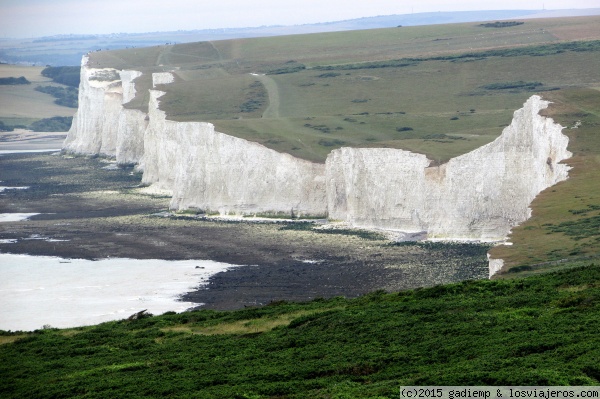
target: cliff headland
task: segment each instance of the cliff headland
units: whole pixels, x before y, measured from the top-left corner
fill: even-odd
[[[323,164],[300,159],[253,142],[216,131],[213,124],[205,122],[179,122],[168,120],[160,107],[160,99],[166,93],[155,89],[150,90],[148,113],[124,108],[136,92],[134,78],[140,76],[140,72],[89,68],[86,57],[82,66],[80,106],[64,146],[70,152],[114,157],[119,164],[137,164],[150,191],[172,193],[170,208],[176,210],[194,209],[224,215],[294,215],[300,217],[325,217],[346,222],[353,227],[387,229],[410,233],[426,232],[429,239],[494,241],[504,240],[510,229],[530,217],[529,204],[539,192],[567,178],[568,166],[560,163],[571,155],[567,150],[568,138],[561,133],[562,127],[538,113],[549,105],[539,95],[533,95],[514,113],[513,120],[493,142],[436,166],[425,155],[393,148],[356,148],[344,147],[331,151]],[[175,78],[167,72],[153,75],[154,86],[171,83]]]
[[[563,126],[549,117],[549,99],[566,89],[587,87],[600,79],[598,72],[585,66],[596,61],[600,48],[597,16],[577,19],[528,21],[494,30],[467,24],[447,26],[447,33],[430,28],[388,29],[350,33],[208,42],[89,54],[82,62],[80,106],[64,146],[66,152],[113,157],[119,165],[134,165],[142,175],[145,192],[170,196],[170,210],[207,215],[284,218],[324,218],[350,227],[394,232],[397,237],[450,241],[503,242],[514,228],[532,217],[531,202],[547,189],[569,177],[571,151]],[[555,40],[567,26],[572,30],[571,39],[586,30],[586,41]],[[500,258],[490,260],[490,275],[503,266]]]

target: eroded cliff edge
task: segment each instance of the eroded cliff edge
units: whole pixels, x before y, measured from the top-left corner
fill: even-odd
[[[223,214],[284,214],[325,216],[357,227],[390,229],[405,232],[426,232],[429,239],[498,241],[504,239],[512,228],[530,217],[529,204],[539,192],[568,177],[568,167],[560,162],[571,155],[567,150],[568,138],[561,133],[562,127],[538,113],[549,105],[540,96],[532,96],[514,115],[512,122],[495,141],[439,166],[430,166],[432,162],[424,155],[396,149],[358,148],[341,148],[331,152],[324,165],[303,160],[267,148],[259,144],[217,132],[209,122],[171,122],[160,108],[160,97],[164,94],[155,87],[172,81],[172,74],[162,73],[153,75],[155,88],[150,90],[148,114],[122,107],[135,95],[135,79],[141,72],[89,68],[84,57],[78,111],[64,146],[65,151],[86,154],[100,154],[116,157],[117,162],[125,164],[136,163],[143,172],[143,182],[150,185],[150,189],[172,193],[172,209],[196,208]]]

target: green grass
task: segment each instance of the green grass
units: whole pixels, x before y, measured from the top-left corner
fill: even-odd
[[[178,121],[207,121],[213,123],[218,131],[260,143],[275,150],[316,162],[323,162],[331,151],[342,146],[400,148],[426,154],[433,161],[440,163],[491,142],[511,120],[513,114],[531,94],[558,88],[583,87],[600,82],[599,68],[591,68],[600,61],[600,40],[597,17],[537,20],[500,29],[491,29],[472,24],[443,25],[220,41],[95,53],[91,54],[92,66],[139,69],[147,75],[135,81],[138,97],[126,106],[145,110],[151,72],[175,69],[176,83],[159,87],[168,93],[161,99],[161,107],[170,119]],[[406,125],[414,129],[408,134],[396,130]],[[569,31],[569,40],[556,40]],[[445,139],[430,139],[445,134]],[[587,41],[574,41],[585,37]],[[262,72],[265,76],[252,76]]]
[[[3,333],[0,348],[0,395],[4,398],[108,397],[247,398],[396,398],[400,385],[600,385],[598,324],[600,320],[600,266],[587,264],[570,270],[517,280],[473,281],[397,293],[376,292],[353,300],[338,298],[301,303],[277,302],[265,307],[223,312],[205,310],[105,323],[97,326],[63,330],[45,329],[30,333]]]

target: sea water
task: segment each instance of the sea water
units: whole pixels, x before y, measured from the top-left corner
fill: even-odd
[[[153,314],[161,314],[167,311],[180,312],[201,304],[180,301],[180,296],[207,284],[209,277],[236,265],[203,260],[168,261],[164,260],[107,259],[91,260],[8,254],[0,254],[0,330],[28,331],[48,326],[62,328],[91,325],[113,320],[123,319],[143,310]]]

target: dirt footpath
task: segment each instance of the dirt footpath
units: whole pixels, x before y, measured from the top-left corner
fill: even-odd
[[[94,259],[109,257],[124,257],[144,259],[207,259],[241,265],[213,276],[208,287],[187,294],[184,299],[219,309],[228,309],[265,304],[277,300],[308,300],[318,297],[346,296],[351,297],[379,289],[391,291],[468,279],[487,277],[486,247],[467,244],[394,244],[381,235],[349,230],[314,230],[313,225],[283,222],[275,223],[255,223],[243,221],[205,220],[186,215],[167,216],[169,197],[143,195],[139,188],[141,176],[130,167],[121,168],[99,158],[73,157],[48,153],[0,155],[0,186],[30,188],[0,192],[0,213],[41,213],[25,221],[0,223],[0,252],[20,253]]]

